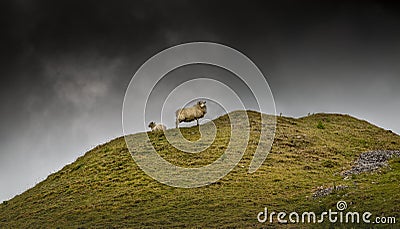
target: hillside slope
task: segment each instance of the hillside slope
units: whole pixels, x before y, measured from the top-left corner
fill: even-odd
[[[400,136],[393,133],[347,115],[329,114],[318,114],[297,119],[285,117],[278,117],[275,139],[272,149],[265,162],[255,173],[249,174],[247,172],[256,144],[260,113],[249,111],[252,134],[245,154],[239,164],[226,176],[216,183],[204,187],[187,189],[170,187],[155,181],[138,168],[128,151],[123,136],[95,148],[27,191],[0,205],[0,228],[60,228],[127,227],[133,228],[142,227],[246,227],[283,226],[276,222],[272,224],[266,223],[262,224],[257,221],[257,214],[266,207],[272,211],[300,212],[309,211],[320,212],[335,209],[337,200],[347,201],[349,211],[369,211],[375,216],[395,216],[400,222],[400,159],[392,159],[389,163],[390,167],[384,168],[376,172],[353,175],[345,179],[340,173],[350,168],[353,162],[362,152],[381,149],[392,150],[400,149]],[[171,147],[162,136],[149,134],[153,144],[167,160],[182,166],[201,166],[217,158],[226,149],[229,121],[226,115],[214,120],[218,130],[216,142],[203,153],[190,156]],[[335,185],[345,185],[349,187],[317,199],[312,198],[313,193],[321,186],[327,187]],[[190,140],[196,140],[199,136],[197,127],[182,128],[183,134]],[[306,224],[292,224],[293,227],[306,227],[311,226]],[[315,223],[313,227],[324,227]]]

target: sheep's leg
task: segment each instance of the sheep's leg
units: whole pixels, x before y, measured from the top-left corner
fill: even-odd
[[[177,120],[176,118],[176,128],[178,128],[179,122],[178,118]]]
[[[197,126],[199,126],[199,122],[197,118],[196,120],[197,122]]]

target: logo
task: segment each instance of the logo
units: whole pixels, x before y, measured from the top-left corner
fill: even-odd
[[[289,214],[286,212],[277,212],[273,211],[269,212],[267,207],[262,211],[257,214],[257,218],[258,222],[263,223],[269,222],[270,223],[276,222],[281,223],[322,223],[326,220],[331,223],[353,223],[376,224],[396,224],[396,218],[391,216],[382,216],[376,217],[371,219],[372,213],[367,211],[362,213],[349,211],[345,212],[347,208],[347,203],[344,201],[338,201],[336,205],[337,211],[330,209],[319,214],[311,211],[306,211],[301,213],[295,212],[290,212]]]

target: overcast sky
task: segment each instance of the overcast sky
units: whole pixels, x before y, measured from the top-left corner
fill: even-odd
[[[201,41],[217,42],[235,48],[251,58],[265,75],[275,99],[277,112],[287,116],[299,117],[314,112],[346,113],[393,131],[400,133],[400,11],[399,4],[389,1],[270,1],[266,4],[258,1],[74,1],[38,1],[9,0],[0,2],[0,88],[1,114],[0,123],[0,202],[22,192],[77,158],[93,147],[122,135],[121,114],[124,93],[133,75],[146,60],[163,49],[186,42]]]

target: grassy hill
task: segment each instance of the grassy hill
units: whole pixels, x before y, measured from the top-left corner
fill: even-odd
[[[259,223],[256,215],[266,207],[271,211],[299,212],[310,211],[320,213],[329,209],[336,210],[336,201],[343,200],[347,202],[349,211],[370,212],[375,216],[395,216],[400,222],[400,160],[395,158],[389,161],[390,167],[383,168],[377,172],[354,175],[345,179],[340,173],[350,168],[353,162],[362,152],[380,149],[400,149],[400,136],[393,133],[347,115],[329,114],[317,114],[297,119],[285,117],[278,117],[274,143],[271,151],[263,165],[255,173],[249,174],[247,170],[256,146],[260,122],[260,113],[248,111],[251,122],[251,137],[244,156],[238,165],[226,176],[214,184],[198,188],[176,188],[161,184],[145,174],[135,163],[126,147],[123,136],[95,148],[27,191],[0,205],[0,228],[87,228],[106,227],[110,228],[165,227],[269,227],[273,228],[289,226],[276,223]],[[216,141],[204,152],[190,156],[171,147],[164,137],[156,134],[149,134],[152,143],[164,158],[178,165],[195,167],[206,164],[216,159],[226,147],[229,127],[229,120],[226,115],[213,120],[218,128]],[[327,187],[336,185],[345,185],[349,187],[326,196],[316,199],[311,196],[321,186]],[[182,128],[183,135],[190,140],[196,140],[200,136],[197,127]],[[327,224],[289,224],[292,228],[304,227],[326,227]],[[336,227],[346,227],[355,225],[336,223]],[[393,227],[400,226],[398,221]]]

